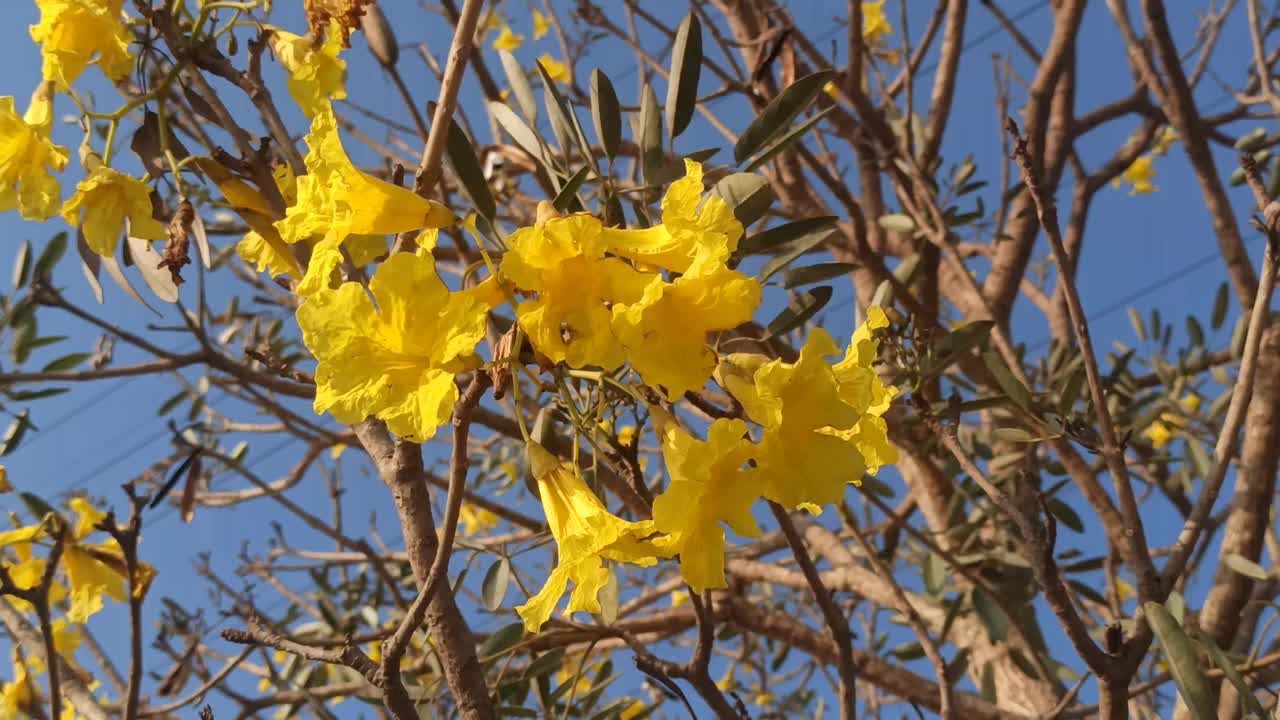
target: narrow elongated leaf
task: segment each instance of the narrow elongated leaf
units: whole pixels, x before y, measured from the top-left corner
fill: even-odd
[[[765,215],[775,198],[765,179],[753,173],[733,173],[721,179],[715,186],[712,192],[721,197],[734,209],[735,218],[746,228]]]
[[[804,122],[782,135],[772,142],[743,169],[749,172],[755,170],[769,161],[779,153],[801,138],[830,112],[836,108],[831,106],[816,113]]]
[[[546,162],[542,144],[535,133],[506,105],[499,102],[491,101],[488,105],[488,110],[502,130],[506,132],[519,147],[539,162],[545,166]]]
[[[577,145],[583,156],[590,159],[590,165],[595,166],[596,162],[595,154],[571,105],[562,93],[543,65],[539,62],[537,66],[544,85],[544,100],[552,121],[553,132],[563,132],[566,137],[561,143],[567,157],[569,150],[568,144],[571,142]]]
[[[1198,319],[1193,316],[1186,317],[1186,328],[1189,341],[1193,347],[1203,347],[1205,343],[1205,337],[1203,329]]]
[[[1085,529],[1082,519],[1070,505],[1063,501],[1057,498],[1050,498],[1046,504],[1051,513],[1065,526],[1078,533],[1084,533]]]
[[[787,129],[797,116],[808,107],[827,81],[836,74],[831,70],[823,70],[801,78],[778,94],[755,119],[739,138],[734,148],[735,161],[741,163],[754,154]]]
[[[42,372],[61,372],[70,370],[80,365],[92,356],[90,353],[72,353],[54,360],[47,364],[42,370]]]
[[[974,608],[987,631],[991,641],[999,643],[1006,641],[1008,634],[1009,620],[1000,608],[996,601],[980,588],[974,588],[971,597]]]
[[[446,156],[471,204],[479,214],[491,219],[496,216],[496,204],[474,150],[474,146],[463,130],[454,119],[450,118],[450,123],[446,140]]]
[[[1031,403],[1030,391],[1015,377],[999,356],[994,353],[988,352],[983,355],[983,360],[999,385],[1014,403],[1025,409],[1030,409]]]
[[[1219,330],[1224,324],[1229,307],[1229,294],[1226,282],[1220,284],[1216,293],[1211,318],[1211,326],[1213,330]]]
[[[30,275],[31,253],[31,245],[30,241],[24,239],[20,245],[16,256],[14,262],[12,281],[14,289],[20,289],[24,287]]]
[[[160,266],[162,258],[149,240],[127,236],[125,246],[126,256],[132,258],[147,285],[159,300],[168,303],[174,303],[178,300],[179,292],[168,269]]]
[[[766,282],[775,274],[789,265],[801,256],[817,247],[829,237],[831,231],[819,231],[801,237],[788,244],[786,250],[767,262],[760,268],[760,282]]]
[[[930,552],[927,557],[924,566],[924,578],[926,590],[931,596],[940,597],[944,594],[946,582],[946,563],[938,554]]]
[[[738,254],[745,256],[767,252],[792,241],[819,233],[819,239],[825,239],[830,233],[837,220],[835,216],[824,216],[795,221],[773,227],[745,238],[740,242],[737,250]]]
[[[511,575],[510,561],[504,557],[493,562],[488,569],[482,582],[482,588],[481,597],[484,607],[490,611],[495,611],[500,608],[507,593]]]
[[[831,263],[822,263],[789,270],[784,273],[783,280],[784,287],[791,289],[802,286],[826,281],[846,275],[858,267],[855,263],[847,263],[833,262]]]
[[[212,267],[212,255],[207,232],[204,222],[198,212],[193,217],[190,236],[196,246],[204,268],[208,269]]]
[[[0,441],[0,456],[8,455],[19,447],[26,433],[32,426],[29,420],[29,412],[25,410],[16,416],[9,426],[4,436]]]
[[[525,119],[532,125],[537,125],[537,106],[534,93],[522,66],[512,53],[506,50],[499,50],[499,57],[513,95]]]
[[[1134,308],[1130,307],[1127,311],[1129,319],[1136,335],[1140,340],[1145,341],[1148,337],[1145,325],[1141,314]]]
[[[1148,622],[1168,659],[1168,663],[1180,695],[1196,720],[1214,720],[1217,715],[1217,700],[1211,684],[1201,668],[1196,647],[1180,625],[1162,604],[1149,601],[1143,604]]]
[[[767,330],[768,338],[780,336],[801,325],[822,309],[831,299],[833,292],[832,286],[820,286],[793,297],[793,301],[768,323]]]
[[[611,81],[601,70],[597,69],[592,72],[590,83],[590,97],[593,122],[597,136],[607,156],[611,160],[616,156],[621,140],[621,115],[620,104]]]
[[[1237,553],[1230,553],[1224,557],[1223,561],[1226,566],[1235,572],[1249,578],[1260,581],[1265,581],[1268,576],[1267,571],[1259,564]]]
[[[646,185],[655,187],[661,184],[662,176],[663,152],[661,142],[661,130],[662,120],[656,95],[651,85],[646,83],[642,91],[638,124],[638,134],[636,139],[640,147],[642,175]]]
[[[702,63],[702,35],[700,23],[696,15],[691,12],[681,24],[676,34],[672,49],[672,55],[665,111],[665,119],[672,141],[687,128],[692,118],[696,105],[699,80]]]
[[[567,180],[554,200],[553,203],[557,210],[564,212],[570,211],[570,207],[576,199],[576,194],[589,174],[591,169],[589,166],[584,165],[572,176]]]
[[[1251,715],[1261,719],[1267,717],[1265,710],[1257,698],[1253,689],[1249,687],[1242,675],[1229,658],[1216,644],[1213,639],[1201,634],[1196,637],[1202,647],[1206,649],[1217,666],[1231,683],[1236,690],[1242,704]]]
[[[524,636],[524,625],[520,621],[505,626],[492,634],[479,647],[477,653],[481,660],[490,659],[502,654],[516,644]]]
[[[76,244],[78,253],[81,260],[81,268],[98,304],[102,304],[104,300],[103,290],[98,276],[102,265],[102,260],[100,256],[89,248],[81,230],[78,229],[76,235]]]
[[[46,245],[35,264],[32,275],[37,278],[48,277],[56,263],[64,256],[68,243],[68,232],[62,231],[55,234]]]

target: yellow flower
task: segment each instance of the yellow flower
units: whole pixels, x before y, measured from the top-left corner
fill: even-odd
[[[604,238],[610,252],[646,264],[681,273],[687,272],[697,258],[704,255],[723,263],[736,248],[744,230],[726,201],[717,196],[709,196],[703,201],[702,167],[700,163],[685,159],[685,177],[671,183],[661,203],[662,224],[646,229],[605,229]]]
[[[748,438],[746,422],[735,419],[718,419],[710,425],[706,441],[697,440],[680,427],[674,417],[655,406],[651,411],[661,440],[670,482],[665,491],[653,501],[653,519],[656,529],[667,535],[657,542],[679,554],[681,574],[695,593],[727,586],[724,570],[725,534],[721,522],[743,537],[756,537],[761,532],[751,513],[751,507],[761,495],[759,472],[744,468],[754,449]]]
[[[20,660],[15,648],[13,652],[12,673],[13,681],[0,684],[0,717],[4,720],[12,720],[23,717],[32,716],[36,701],[26,663]]]
[[[1144,430],[1143,434],[1150,442],[1153,449],[1159,450],[1164,448],[1177,435],[1179,430],[1186,426],[1186,420],[1170,413],[1162,413],[1160,417]]]
[[[285,218],[274,224],[284,242],[297,243],[319,235],[323,238],[314,245],[310,263],[297,292],[306,296],[329,285],[332,273],[342,261],[340,245],[350,235],[386,234],[450,225],[457,219],[448,208],[421,197],[407,189],[371,176],[356,168],[343,149],[333,113],[328,110],[315,116],[307,141],[309,151],[305,159],[307,174],[297,178],[297,201],[287,209]]]
[[[503,18],[491,8],[485,14],[479,21],[477,29],[477,33],[481,42],[490,32],[498,30],[506,25]]]
[[[684,590],[676,590],[671,592],[670,597],[670,602],[673,609],[678,608],[688,603],[690,596],[688,591]]]
[[[523,43],[525,36],[514,33],[509,26],[504,25],[499,34],[492,44],[492,47],[496,50],[516,51]]]
[[[1155,174],[1153,166],[1154,155],[1145,155],[1134,160],[1132,164],[1125,170],[1120,178],[1115,179],[1112,183],[1113,187],[1118,187],[1122,181],[1131,185],[1130,196],[1153,193],[1158,189],[1152,182]]]
[[[732,689],[735,684],[735,665],[730,664],[725,673],[720,680],[716,681],[716,686],[721,690],[726,692]]]
[[[16,113],[13,97],[0,97],[0,213],[17,208],[24,220],[45,221],[57,214],[61,201],[60,182],[52,175],[52,171],[62,171],[68,162],[68,150],[53,143],[50,138],[52,103],[47,87],[37,91],[25,116],[21,117]]]
[[[152,240],[162,240],[168,238],[165,226],[153,218],[149,187],[144,182],[101,164],[77,185],[76,193],[67,201],[60,214],[72,227],[82,227],[87,244],[96,253],[105,257],[112,257],[128,219],[130,236]]]
[[[461,505],[459,521],[463,528],[463,536],[471,536],[491,529],[499,524],[499,518],[492,511],[465,502]]]
[[[541,590],[516,610],[529,632],[536,633],[552,614],[571,581],[574,586],[565,612],[600,612],[598,594],[607,582],[610,572],[604,561],[609,560],[649,566],[668,554],[646,539],[653,531],[653,521],[627,522],[609,513],[602,502],[587,486],[573,465],[561,462],[538,444],[532,442],[526,445],[531,471],[538,484],[539,493],[550,530],[556,541],[559,553],[558,563]]]
[[[829,96],[832,100],[839,101],[840,95],[840,91],[836,84],[831,81],[827,81],[823,87],[823,92]]]
[[[622,712],[619,716],[620,720],[633,720],[641,715],[649,706],[640,699],[634,699]]]
[[[670,283],[657,276],[650,281],[641,298],[635,303],[614,305],[612,330],[621,342],[633,367],[650,386],[665,388],[668,399],[680,398],[687,391],[702,387],[711,376],[716,366],[716,354],[707,346],[707,334],[713,331],[730,329],[750,320],[761,299],[761,287],[757,280],[730,269],[718,260],[704,257],[688,272]]]
[[[839,352],[831,336],[821,327],[813,331],[794,364],[750,354],[736,354],[725,357],[716,371],[717,380],[741,402],[749,417],[765,429],[755,457],[763,477],[765,496],[791,509],[811,504],[814,511],[841,498],[845,482],[857,483],[863,473],[896,461],[896,450],[888,444],[886,428],[880,416],[887,408],[895,390],[885,387],[871,368],[877,348],[870,334],[878,326],[888,325],[883,313],[874,308],[868,313],[868,321],[856,331],[846,357],[833,366],[824,359]]]
[[[1179,139],[1177,132],[1170,126],[1165,126],[1161,132],[1152,151],[1154,155],[1161,156],[1166,155],[1173,142]]]
[[[237,254],[245,263],[256,267],[257,272],[268,271],[271,276],[290,275],[301,278],[301,268],[292,254],[276,233],[274,239],[278,242],[272,242],[257,232],[251,230],[236,245]]]
[[[873,2],[863,2],[861,6],[862,12],[862,33],[864,41],[871,45],[877,45],[885,35],[892,35],[894,31],[885,14],[884,8],[885,0],[880,0]]]
[[[535,40],[540,39],[548,33],[550,28],[550,20],[539,11],[533,8],[532,12],[533,32],[533,36]]]
[[[1196,393],[1189,393],[1180,401],[1180,405],[1185,412],[1189,414],[1193,414],[1197,412],[1201,406],[1202,400]]]
[[[568,83],[571,78],[569,67],[566,64],[555,59],[549,53],[544,53],[538,57],[538,61],[542,66],[553,81],[561,83]]]
[[[509,251],[503,256],[500,273],[524,293],[537,293],[537,298],[520,302],[516,312],[520,324],[537,350],[554,362],[565,362],[574,367],[599,366],[611,371],[625,360],[623,349],[615,337],[611,324],[611,304],[638,301],[653,275],[640,273],[619,258],[605,258],[600,221],[587,213],[562,217],[552,217],[534,226],[519,229],[508,238]]]
[[[461,292],[450,292],[436,273],[432,259],[403,252],[388,259],[377,268],[367,290],[359,283],[347,282],[334,291],[324,287],[308,298],[296,313],[305,343],[317,359],[315,412],[331,412],[338,421],[351,425],[373,415],[385,421],[394,434],[418,443],[427,440],[449,418],[457,394],[453,376],[476,362],[472,352],[484,336],[492,283]]]
[[[270,42],[272,49],[281,65],[289,74],[287,86],[289,92],[306,117],[311,118],[328,111],[330,99],[345,99],[346,62],[338,56],[343,48],[343,37],[337,21],[331,21],[323,42],[318,42],[315,38],[304,37],[279,29],[273,29]]]
[[[760,691],[753,699],[753,704],[757,706],[763,707],[773,703],[776,699],[774,695],[766,691]]]
[[[635,426],[631,425],[626,425],[618,429],[617,438],[619,444],[625,447],[631,447],[634,443],[637,430]]]
[[[125,78],[133,68],[133,57],[128,48],[131,41],[131,34],[123,21],[122,8],[124,0],[35,0],[41,14],[40,22],[30,27],[32,40],[42,45],[43,79],[57,81],[64,88],[69,87],[96,57],[98,65],[109,80],[116,81]]]

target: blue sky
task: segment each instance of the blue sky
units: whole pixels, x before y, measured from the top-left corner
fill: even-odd
[[[1131,344],[1137,341],[1118,303],[1143,290],[1131,303],[1146,315],[1154,307],[1181,332],[1183,315],[1205,316],[1224,274],[1219,261],[1182,273],[1190,263],[1218,249],[1201,197],[1179,145],[1156,162],[1158,193],[1131,198],[1125,189],[1103,189],[1094,202],[1080,272],[1080,288],[1086,308],[1094,314],[1095,344],[1104,351],[1116,340]],[[166,429],[154,409],[177,388],[170,379],[112,380],[73,388],[73,393],[37,404],[33,420],[41,429],[4,461],[16,486],[48,497],[81,488],[122,508],[118,486],[169,451]],[[170,509],[149,516],[144,545],[145,557],[162,571],[152,594],[203,603],[206,591],[189,567],[191,553],[209,551],[216,567],[227,571],[236,565],[242,538],[257,539],[253,551],[262,553],[270,522],[282,519],[272,506],[260,503],[229,510],[202,511],[185,527]],[[946,167],[971,153],[979,165],[978,178],[998,182],[1000,141],[990,56],[1013,53],[1017,70],[1027,79],[1032,71],[1003,32],[989,35],[996,22],[978,3],[970,8],[969,40],[944,153]],[[1131,93],[1133,85],[1119,35],[1101,3],[1086,12],[1077,102],[1078,114]],[[38,19],[34,4],[16,0],[0,5],[0,62],[11,68],[0,93],[13,95],[22,107],[39,74],[39,54],[25,29]],[[1229,101],[1221,83],[1237,84],[1249,60],[1242,12],[1226,26],[1211,72],[1196,92],[1202,107],[1220,111]],[[375,109],[402,115],[399,95],[357,38],[348,54],[350,98]],[[350,488],[371,487],[375,492],[349,494],[348,518],[361,523],[374,509],[384,537],[397,538],[392,510],[380,485],[350,453],[340,463]],[[611,76],[625,105],[637,98],[633,56],[624,46],[607,42],[596,46],[576,68],[580,84],[598,66]],[[181,324],[175,307],[153,303],[162,314],[158,319],[104,279],[106,302],[102,315],[132,330]],[[446,25],[420,12],[413,3],[385,3],[403,44],[422,39],[441,57],[450,37]],[[98,334],[52,311],[41,311],[41,335],[68,335],[66,342],[38,351],[29,368],[69,352],[91,351]],[[843,31],[831,22],[844,3],[789,2],[795,21],[824,49],[843,41]],[[275,437],[252,443],[246,462],[266,480],[281,476],[299,455],[294,449],[277,450]],[[1050,12],[1042,0],[1012,0],[1003,4],[1029,38],[1043,46],[1050,28]],[[1078,146],[1086,166],[1094,169],[1138,126],[1135,120],[1089,134]],[[0,216],[0,228],[13,253],[26,237],[39,249],[64,225],[59,220],[40,227],[9,213]],[[58,266],[53,279],[75,303],[93,304],[72,252]],[[1048,334],[1039,312],[1023,300],[1015,313],[1014,339],[1034,346]],[[853,322],[850,288],[842,284],[823,319],[837,336],[848,334]],[[408,46],[400,60],[410,86],[422,101],[435,96],[435,84]],[[723,145],[725,141],[699,117],[677,142],[678,151]],[[1180,48],[1189,47],[1199,15],[1177,2],[1171,19]],[[1153,503],[1147,520],[1153,546],[1167,543],[1178,526]],[[277,1],[274,22],[298,33],[305,28],[296,2]],[[85,74],[100,109],[111,109],[119,99],[93,68]],[[749,121],[746,105],[735,99],[716,107],[739,132]],[[322,512],[328,503],[318,476],[295,496]],[[521,48],[516,55],[529,64],[543,51],[560,57],[559,45],[548,38]],[[277,100],[291,128],[301,134],[306,125],[278,82]],[[214,390],[209,403],[247,422],[259,421],[244,407],[224,402]],[[523,3],[505,3],[516,31],[531,35]],[[74,150],[81,138],[77,126],[59,125],[56,139]],[[212,308],[225,306],[229,283],[211,279]],[[1099,549],[1089,536],[1063,536],[1061,549],[1074,545],[1088,552]],[[915,35],[925,25],[925,3],[911,3],[910,24]],[[1252,203],[1243,187],[1229,191],[1242,219]],[[475,111],[480,95],[473,78],[464,85],[463,104]],[[1216,149],[1220,171],[1227,176],[1236,162],[1230,149]],[[236,113],[248,113],[236,92],[223,84],[220,91]],[[1210,338],[1210,347],[1222,346],[1238,311],[1234,303],[1226,328]],[[374,163],[374,156],[355,142],[346,143],[353,156]],[[100,624],[93,628],[108,645],[124,639]],[[117,344],[116,365],[141,359]],[[1256,263],[1262,246],[1253,230],[1245,230]],[[917,82],[917,108],[927,103],[929,82]],[[72,167],[64,177],[63,197],[69,195],[79,168]],[[680,20],[676,4],[660,12],[672,25]],[[227,475],[214,480],[215,489],[239,486]],[[990,186],[982,191],[989,209],[999,202]],[[1063,647],[1052,620],[1046,617],[1054,647]],[[1254,124],[1240,123],[1228,130],[1235,136],[1253,129]],[[901,42],[895,2],[889,16],[899,31],[889,42]],[[176,333],[173,347],[187,349],[191,341]],[[704,94],[716,80],[703,73]],[[567,18],[569,3],[556,2],[557,9]],[[185,286],[183,298],[190,298],[195,283]],[[470,571],[473,581],[483,572],[483,565]],[[0,501],[9,510],[14,502],[9,495]],[[118,156],[128,157],[126,136]],[[74,110],[63,98],[59,112]],[[727,150],[711,162],[729,160]],[[481,122],[482,143],[490,141]],[[1023,98],[1015,89],[1015,109]],[[495,56],[490,67],[500,74]]]

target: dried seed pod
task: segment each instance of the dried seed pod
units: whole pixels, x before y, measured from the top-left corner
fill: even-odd
[[[365,8],[364,14],[360,19],[360,24],[370,50],[375,57],[384,67],[391,68],[397,64],[399,56],[398,44],[390,25],[378,4],[374,3]]]

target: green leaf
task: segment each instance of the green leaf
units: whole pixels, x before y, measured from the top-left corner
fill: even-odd
[[[665,111],[665,119],[672,141],[688,127],[696,107],[699,79],[702,63],[702,34],[699,19],[691,12],[681,24],[674,39]]]
[[[501,63],[516,102],[525,119],[532,125],[537,125],[537,105],[534,93],[523,68],[511,52],[504,50],[498,50]]]
[[[1213,467],[1213,461],[1209,455],[1203,443],[1195,437],[1187,437],[1186,442],[1186,446],[1190,457],[1191,463],[1198,477],[1205,478],[1209,476]]]
[[[544,166],[547,164],[543,147],[536,134],[505,104],[491,100],[488,105],[488,109],[491,115],[498,124],[512,139],[519,147]]]
[[[1141,315],[1134,307],[1129,307],[1127,311],[1129,319],[1138,338],[1143,341],[1146,341],[1148,337],[1145,325]]]
[[[1224,557],[1223,561],[1226,566],[1235,572],[1249,578],[1260,581],[1265,581],[1268,577],[1267,571],[1259,564],[1237,553],[1230,553]]]
[[[721,197],[733,208],[735,216],[745,228],[764,216],[773,202],[774,196],[764,178],[752,173],[733,173],[721,179],[713,188],[712,193]]]
[[[589,142],[572,107],[541,63],[537,61],[536,65],[542,79],[544,88],[544,101],[551,119],[552,128],[567,158],[570,152],[570,144],[576,144],[584,157],[591,159],[590,165],[595,165],[595,155]]]
[[[793,295],[792,301],[767,325],[767,337],[772,338],[782,335],[803,324],[819,311],[830,301],[833,291],[831,286],[820,286],[801,294]]]
[[[747,256],[767,252],[779,246],[806,238],[817,236],[814,246],[832,233],[837,220],[835,216],[823,216],[796,221],[776,226],[747,237],[740,242],[737,251],[740,256]]]
[[[1016,378],[998,355],[991,352],[983,353],[984,362],[1001,388],[1010,398],[1016,404],[1024,409],[1030,410],[1031,405],[1031,398],[1029,390]]]
[[[1197,639],[1202,647],[1206,649],[1214,662],[1236,690],[1242,704],[1249,713],[1259,718],[1267,718],[1266,712],[1257,698],[1253,689],[1248,686],[1244,678],[1227,655],[1216,644],[1213,639],[1202,634],[1198,634]]]
[[[877,218],[877,224],[882,228],[890,232],[909,233],[913,232],[916,228],[915,222],[910,216],[903,214],[888,214]]]
[[[1029,443],[1036,442],[1042,439],[1022,428],[1016,427],[1003,427],[992,430],[992,435],[994,439],[1002,441],[1024,443]]]
[[[792,289],[806,285],[822,282],[847,275],[859,266],[852,263],[831,262],[833,263],[821,263],[786,271],[783,276],[783,285],[788,289]]]
[[[52,515],[58,515],[56,509],[38,495],[30,492],[20,492],[18,496],[28,511],[37,522],[42,520],[46,517]]]
[[[561,212],[568,212],[571,205],[576,198],[576,194],[589,174],[591,170],[590,166],[585,165],[567,180],[554,200],[553,205]]]
[[[68,233],[63,231],[55,234],[46,245],[35,264],[33,276],[37,278],[48,277],[56,263],[64,256],[68,243]]]
[[[1216,293],[1211,318],[1211,326],[1213,330],[1217,330],[1221,328],[1225,321],[1229,306],[1229,293],[1227,283],[1220,284]]]
[[[458,178],[464,192],[472,205],[480,215],[491,219],[496,216],[496,204],[474,150],[473,143],[454,119],[450,118],[448,132],[446,139],[446,154],[449,162]]]
[[[18,250],[17,256],[15,258],[12,279],[14,289],[20,289],[25,286],[30,274],[31,254],[31,244],[29,240],[23,240]]]
[[[1189,315],[1186,319],[1186,328],[1189,340],[1192,346],[1199,347],[1203,347],[1205,343],[1205,338],[1203,329],[1197,318]]]
[[[90,358],[92,353],[73,353],[61,357],[52,361],[45,366],[41,371],[50,373],[67,371],[77,367]]]
[[[477,651],[478,656],[483,660],[491,659],[504,654],[524,637],[524,626],[522,622],[517,622],[505,626],[492,634],[481,644]]]
[[[20,365],[26,362],[33,350],[38,346],[36,337],[38,330],[35,315],[29,312],[23,315],[16,325],[11,349],[15,363]]]
[[[28,429],[33,427],[29,420],[29,412],[25,410],[16,416],[9,426],[2,440],[0,440],[0,456],[7,455],[16,450],[22,441]]]
[[[819,111],[807,120],[784,134],[770,144],[745,167],[744,171],[752,171],[763,165],[803,136],[830,112],[836,108],[832,105]]]
[[[971,598],[974,608],[987,631],[992,642],[1001,643],[1007,639],[1008,633],[1009,621],[994,599],[980,588],[975,587],[972,591]]]
[[[1065,502],[1055,497],[1047,500],[1046,505],[1055,518],[1064,525],[1077,533],[1084,533],[1085,530],[1084,525],[1080,517],[1072,507]]]
[[[23,391],[16,391],[9,393],[9,397],[16,402],[24,402],[43,399],[63,394],[69,391],[70,388],[54,387],[39,390]]]
[[[157,415],[160,416],[166,415],[174,409],[187,397],[188,391],[184,389],[178,392],[165,401],[157,410]]]
[[[1179,624],[1162,604],[1149,601],[1143,605],[1149,623],[1166,656],[1180,695],[1196,720],[1214,720],[1217,715],[1217,700],[1211,684],[1202,670],[1195,644],[1190,639]]]
[[[482,589],[481,598],[484,607],[491,612],[496,611],[500,608],[508,590],[511,574],[511,566],[508,558],[503,557],[493,562],[487,570],[482,582]]]
[[[925,586],[928,593],[934,597],[942,597],[946,588],[946,574],[947,570],[945,561],[936,553],[930,552],[926,558],[923,570]]]
[[[651,187],[659,187],[664,179],[662,169],[664,157],[661,140],[662,136],[662,118],[655,92],[650,84],[645,83],[641,96],[638,124],[639,131],[636,139],[641,151],[641,171],[645,184]]]
[[[735,161],[741,163],[767,145],[769,141],[781,134],[811,103],[826,82],[836,75],[835,71],[823,70],[799,79],[774,97],[743,133],[735,144],[734,151]]]
[[[523,679],[531,679],[541,677],[560,669],[564,661],[565,648],[555,648],[531,660],[522,673]]]
[[[595,130],[607,156],[611,159],[616,156],[621,140],[621,115],[620,104],[609,77],[597,68],[592,74],[590,82],[590,96],[592,115]]]

